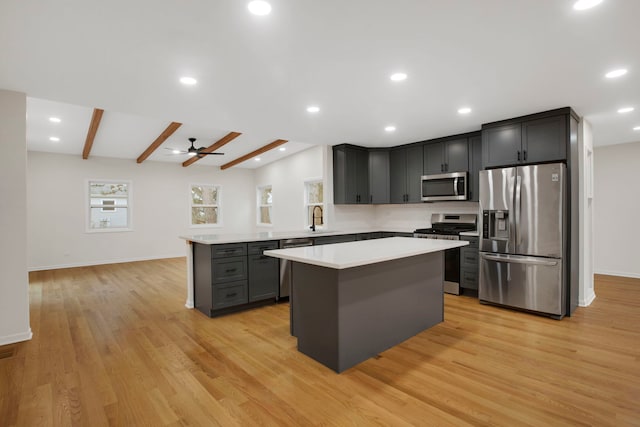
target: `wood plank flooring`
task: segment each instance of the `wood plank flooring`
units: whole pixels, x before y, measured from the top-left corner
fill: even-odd
[[[589,308],[578,308],[574,316],[559,321],[479,304],[477,299],[445,295],[445,322],[339,375],[296,351],[296,340],[289,335],[288,304],[274,305],[213,319],[185,307],[185,259],[163,260],[38,272],[30,274],[32,341],[0,347],[0,363],[0,426],[162,426],[307,425],[530,426],[640,426],[640,280],[600,276],[596,277],[596,300]]]

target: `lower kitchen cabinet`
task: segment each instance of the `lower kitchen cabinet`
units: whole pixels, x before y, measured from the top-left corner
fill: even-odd
[[[323,236],[314,238],[314,245],[322,245],[327,244],[340,243],[356,241],[356,234],[349,234],[347,235]]]
[[[469,241],[469,245],[460,248],[460,287],[464,290],[472,290],[477,293],[478,287],[478,272],[479,268],[478,259],[478,237],[472,236],[460,236],[461,240]]]
[[[211,317],[229,312],[252,307],[254,303],[271,299],[275,302],[279,285],[279,260],[275,258],[264,256],[262,252],[269,249],[277,249],[278,241],[254,242],[217,245],[193,244],[194,304],[196,309]]]

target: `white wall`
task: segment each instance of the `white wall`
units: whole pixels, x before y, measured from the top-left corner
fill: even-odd
[[[25,214],[27,210],[26,137],[26,94],[0,90],[0,146],[2,150],[0,157],[0,233],[1,237],[0,242],[0,345],[27,340],[32,336],[29,320],[29,306],[27,260],[27,219]]]
[[[640,142],[600,147],[594,148],[594,243],[594,269],[596,273],[640,278],[640,251],[639,247],[640,237],[640,191],[637,186],[640,181]]]
[[[139,165],[133,160],[94,157],[84,160],[79,156],[32,152],[28,156],[28,267],[34,270],[180,256],[185,255],[185,243],[177,236],[190,233],[242,233],[253,232],[255,209],[254,198],[246,196],[254,193],[253,170],[234,168],[222,171],[218,168],[195,165],[185,168],[180,165],[161,162],[145,162]],[[132,198],[133,232],[86,233],[86,179],[132,180]],[[221,184],[222,228],[197,229],[189,227],[189,187],[190,183]]]
[[[289,156],[283,159],[266,165],[255,170],[253,190],[247,196],[255,206],[256,202],[256,186],[272,185],[273,204],[272,211],[272,227],[258,227],[262,231],[284,231],[301,230],[305,229],[306,217],[304,206],[304,181],[311,178],[323,178],[323,147],[316,146]],[[258,224],[255,209],[249,224],[254,225]],[[325,184],[325,204],[327,195],[326,182]],[[333,228],[332,224],[328,225]]]
[[[582,119],[579,125],[578,138],[579,143],[578,150],[580,154],[579,177],[580,175],[579,190],[579,233],[580,237],[579,258],[579,289],[578,302],[580,306],[588,306],[595,299],[593,253],[594,253],[593,238],[593,143],[592,127],[589,122],[584,119]]]
[[[406,231],[411,232],[418,228],[427,228],[431,226],[431,215],[434,213],[459,213],[478,214],[479,206],[477,202],[439,202],[435,203],[429,203],[398,205],[380,205],[376,207],[375,217],[376,227],[389,229],[392,231]]]

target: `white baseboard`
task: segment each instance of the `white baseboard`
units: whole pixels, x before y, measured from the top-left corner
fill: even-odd
[[[0,346],[10,344],[16,343],[18,342],[31,340],[33,335],[31,330],[30,328],[27,332],[16,334],[0,337]]]
[[[42,266],[29,267],[28,272],[36,271],[51,270],[67,268],[82,267],[98,265],[112,264],[132,262],[145,261],[161,259],[185,257],[185,253],[181,252],[180,254],[145,257],[126,258],[106,260],[92,261],[65,264]]]
[[[599,271],[594,271],[594,274],[598,274],[616,276],[634,278],[640,278],[640,273],[624,272],[617,271],[601,270],[597,270]]]
[[[591,294],[586,296],[582,300],[581,298],[578,305],[581,307],[586,307],[590,305],[594,301],[596,297],[595,293],[591,292]]]

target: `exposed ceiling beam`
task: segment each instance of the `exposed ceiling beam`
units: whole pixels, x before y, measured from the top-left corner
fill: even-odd
[[[94,108],[90,124],[84,146],[82,156],[83,159],[88,159],[95,137],[99,127],[100,123],[104,110],[96,108]]]
[[[182,125],[182,123],[172,122],[158,137],[137,159],[136,162],[139,164],[145,160],[163,143]]]
[[[215,151],[230,142],[242,134],[238,132],[231,132],[210,146],[201,151],[204,152],[210,153]],[[202,157],[194,156],[182,163],[182,167],[186,167],[192,164]]]
[[[288,142],[288,140],[279,139],[256,150],[221,166],[222,170],[229,168],[245,161],[263,153],[273,149]]]

